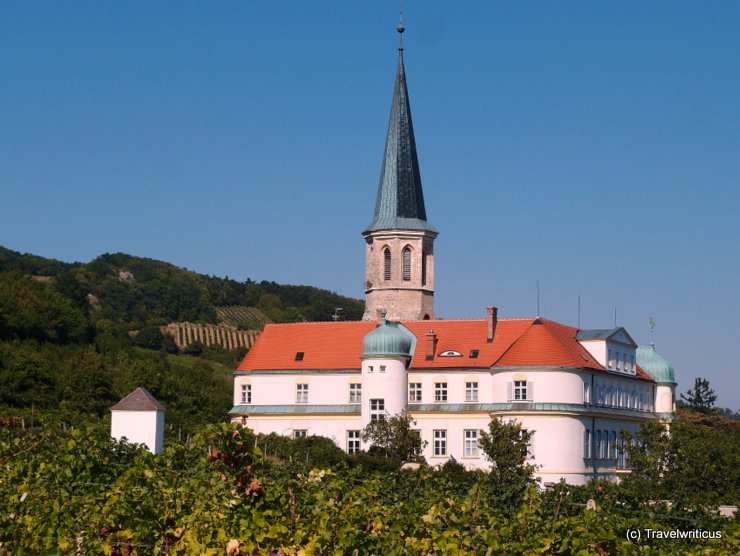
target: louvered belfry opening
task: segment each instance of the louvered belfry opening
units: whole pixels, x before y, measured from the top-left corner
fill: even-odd
[[[403,251],[403,281],[411,281],[411,249],[407,246]]]

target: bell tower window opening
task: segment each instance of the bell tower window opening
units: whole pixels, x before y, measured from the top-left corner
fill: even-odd
[[[421,278],[421,285],[424,286],[426,285],[427,267],[427,256],[426,252],[422,252]]]
[[[391,281],[391,254],[390,249],[386,247],[383,252],[384,260],[384,281]]]
[[[403,267],[403,281],[411,281],[411,250],[409,247],[405,247],[402,253]]]

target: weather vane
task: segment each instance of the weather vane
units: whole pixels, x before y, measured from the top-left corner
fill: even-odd
[[[400,10],[400,12],[399,23],[397,27],[397,31],[399,34],[399,50],[403,50],[403,42],[402,35],[405,30],[405,27],[403,23],[403,9],[401,5]]]

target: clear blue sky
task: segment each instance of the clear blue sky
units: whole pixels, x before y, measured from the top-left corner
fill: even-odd
[[[577,299],[580,294],[582,328],[612,327],[616,316],[640,345],[649,342],[648,317],[656,318],[655,347],[675,366],[681,392],[698,376],[708,376],[722,406],[740,407],[740,284],[740,2],[465,2],[405,1],[405,60],[429,219],[441,232],[436,244],[437,314],[446,317],[482,317],[488,304],[498,305],[502,317],[534,316],[538,281],[542,316],[577,325]],[[371,221],[396,65],[398,2],[0,2],[0,245],[66,261],[88,261],[104,252],[122,252],[164,260],[205,274],[319,286],[359,298],[363,297],[364,245],[359,232]]]

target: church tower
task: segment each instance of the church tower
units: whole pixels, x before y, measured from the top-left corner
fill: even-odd
[[[402,22],[397,28],[400,38],[399,57],[389,123],[373,221],[362,233],[366,243],[366,307],[364,320],[377,320],[381,310],[386,309],[388,321],[434,319],[434,262],[433,243],[439,232],[427,221],[404,68],[402,34],[405,30]]]

